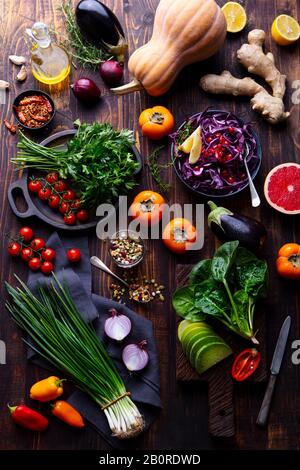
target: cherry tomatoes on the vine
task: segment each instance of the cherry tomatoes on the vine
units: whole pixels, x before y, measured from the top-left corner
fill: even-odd
[[[22,227],[19,232],[19,234],[23,241],[27,242],[31,241],[34,235],[33,230],[31,228],[27,227]]]
[[[21,249],[21,245],[19,243],[15,242],[10,242],[8,246],[8,252],[10,256],[16,257],[20,255]]]
[[[35,258],[30,259],[28,264],[30,269],[33,271],[36,271],[40,269],[41,263],[40,259],[37,257],[33,257]]]
[[[37,180],[30,180],[29,185],[28,183],[28,188],[30,192],[34,193],[38,193],[42,188],[42,184],[40,180],[36,179]]]
[[[31,245],[32,249],[38,251],[42,250],[45,246],[45,241],[41,238],[35,238],[31,241]]]

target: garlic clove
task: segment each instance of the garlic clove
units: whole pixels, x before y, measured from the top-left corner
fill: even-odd
[[[0,80],[0,90],[2,90],[9,89],[10,85],[9,82],[8,82],[4,80]]]
[[[16,77],[16,80],[19,81],[25,81],[27,77],[27,73],[26,68],[23,64],[19,72]]]
[[[10,61],[16,65],[22,65],[26,63],[26,58],[24,56],[10,55],[9,58]]]

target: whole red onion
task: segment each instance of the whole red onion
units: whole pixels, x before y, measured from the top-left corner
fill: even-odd
[[[98,87],[93,80],[83,77],[75,81],[75,82],[71,87],[76,98],[84,103],[91,104],[98,100],[101,96],[101,91]]]
[[[113,86],[118,85],[121,80],[123,76],[123,68],[118,61],[114,60],[109,60],[102,63],[101,63],[99,68],[100,74],[104,82],[109,86]]]

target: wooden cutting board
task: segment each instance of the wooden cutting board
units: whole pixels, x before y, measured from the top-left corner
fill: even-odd
[[[178,381],[200,381],[208,383],[209,427],[209,432],[212,436],[219,437],[232,437],[235,433],[234,406],[234,385],[231,375],[231,368],[234,355],[246,348],[252,347],[250,343],[227,331],[224,327],[214,324],[214,329],[231,347],[233,351],[233,355],[218,364],[200,376],[191,366],[184,354],[180,343],[177,337],[176,360],[176,375]],[[253,376],[248,380],[254,383],[259,382],[263,382],[267,379],[266,346],[265,336],[266,329],[264,312],[257,310],[255,317],[255,325],[258,330],[257,337],[260,343],[259,348],[262,357],[260,366]],[[191,265],[177,265],[176,270],[177,288],[187,284],[189,274],[191,270]],[[182,320],[178,317],[178,324]]]

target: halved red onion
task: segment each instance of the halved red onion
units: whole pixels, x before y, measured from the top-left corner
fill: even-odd
[[[126,346],[123,351],[122,356],[123,361],[128,370],[132,372],[135,371],[139,371],[145,368],[148,363],[149,359],[149,355],[145,347],[148,341],[144,340],[136,344],[131,344]]]
[[[131,329],[131,322],[129,318],[123,314],[119,314],[116,309],[110,309],[111,316],[105,322],[104,327],[105,333],[112,339],[117,341],[121,341],[130,333]]]

